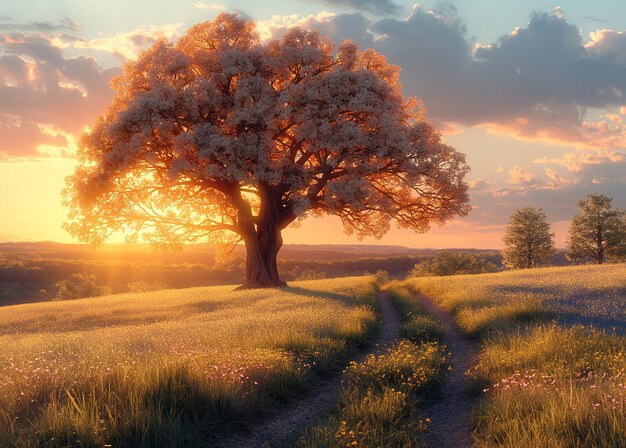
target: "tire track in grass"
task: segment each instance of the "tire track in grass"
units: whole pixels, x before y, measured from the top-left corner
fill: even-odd
[[[304,428],[313,426],[321,417],[335,406],[341,393],[344,375],[340,374],[332,378],[324,380],[317,384],[306,397],[280,411],[270,419],[253,428],[249,434],[232,434],[217,441],[216,446],[220,448],[238,448],[279,447],[291,437],[301,432]],[[379,355],[385,352],[398,338],[401,325],[401,319],[388,294],[380,292],[379,297],[382,313],[382,319],[380,331],[370,351],[363,352],[353,359],[358,363],[365,361],[370,354]]]
[[[470,379],[464,374],[478,363],[479,347],[478,343],[465,337],[458,328],[451,314],[437,306],[431,299],[420,294],[418,296],[425,312],[440,321],[445,330],[445,341],[448,350],[451,354],[448,361],[452,369],[441,388],[439,399],[424,407],[423,412],[430,420],[429,431],[425,433],[426,446],[436,448],[469,448],[472,444],[472,411],[479,401],[479,397],[473,397],[468,394],[472,384]]]

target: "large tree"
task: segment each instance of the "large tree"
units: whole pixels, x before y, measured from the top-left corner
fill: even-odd
[[[468,170],[464,156],[442,142],[439,134],[423,117],[422,106],[414,99],[405,99],[401,93],[398,68],[389,64],[382,55],[347,41],[337,48],[316,32],[293,27],[281,40],[260,41],[253,22],[223,13],[213,21],[197,24],[175,43],[162,40],[125,65],[122,74],[112,82],[117,94],[109,108],[82,139],[77,170],[68,180],[64,199],[70,210],[66,230],[83,241],[99,244],[113,233],[126,233],[130,239],[142,238],[163,245],[180,244],[205,238],[222,243],[244,242],[247,253],[247,286],[282,286],[275,259],[282,244],[281,230],[307,215],[333,214],[340,217],[347,232],[362,236],[383,236],[394,219],[400,227],[426,232],[432,222],[440,223],[468,212],[467,187],[463,179]]]
[[[592,259],[601,264],[609,257],[615,257],[626,256],[626,233],[625,210],[612,208],[612,199],[602,194],[590,194],[577,203],[580,213],[573,217],[570,229],[568,258],[573,260],[586,259]]]
[[[545,215],[540,208],[525,207],[515,211],[511,216],[504,237],[505,248],[502,253],[505,266],[512,268],[533,268],[545,263],[555,254],[554,241],[554,234],[550,232],[550,226]]]

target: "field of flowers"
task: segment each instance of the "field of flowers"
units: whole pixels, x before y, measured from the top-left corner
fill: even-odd
[[[292,287],[278,291],[232,291],[233,287],[212,287],[117,295],[90,299],[16,306],[0,308],[0,446],[47,447],[83,446],[160,446],[192,446],[205,443],[218,432],[236,430],[283,403],[302,394],[315,376],[328,373],[357,346],[366,343],[375,330],[377,322],[374,282],[370,276],[294,283]]]
[[[452,312],[462,330],[472,337],[479,337],[482,349],[479,364],[473,373],[484,386],[484,400],[476,415],[475,445],[479,447],[602,447],[626,447],[626,337],[619,335],[624,333],[626,305],[626,264],[615,265],[533,269],[471,276],[435,277],[407,280],[407,286],[430,297]]]

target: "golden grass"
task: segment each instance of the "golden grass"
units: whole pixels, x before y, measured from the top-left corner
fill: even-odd
[[[488,274],[439,277],[409,278],[406,283],[413,289],[434,299],[440,306],[453,312],[460,327],[470,336],[478,336],[492,331],[515,328],[518,324],[573,315],[585,322],[603,324],[605,320],[626,324],[626,264],[613,265],[557,267],[510,271]]]
[[[626,325],[626,265],[615,265],[533,269],[482,275],[411,279],[406,282],[409,287],[436,300],[441,306],[452,311],[461,329],[470,336],[481,336],[482,351],[476,373],[485,385],[485,398],[476,415],[475,445],[479,447],[505,447],[517,448],[536,446],[551,448],[580,447],[626,447],[626,338],[610,332],[612,324]],[[561,326],[557,323],[547,324],[546,320],[555,319],[563,325],[571,321],[573,315],[580,322],[606,328],[608,332],[587,326]]]
[[[424,446],[423,433],[428,428],[429,420],[421,418],[420,409],[423,402],[428,399],[441,384],[446,374],[446,348],[439,340],[443,334],[442,328],[431,318],[423,314],[423,310],[407,288],[395,282],[390,282],[385,288],[399,311],[404,322],[401,332],[401,339],[382,355],[371,355],[361,363],[352,362],[345,370],[344,386],[336,411],[320,424],[306,431],[296,444],[301,448],[340,447],[356,447],[369,448],[390,447],[403,448]]]
[[[621,447],[626,446],[626,339],[580,326],[566,329],[551,325],[536,328],[528,334],[516,334],[490,341],[485,345],[478,368],[491,384],[486,391],[487,400],[480,410],[476,435],[476,445],[482,447],[510,446],[515,447],[537,446],[546,447]]]
[[[179,446],[207,442],[219,431],[234,429],[303,392],[314,375],[333,369],[355,346],[366,342],[376,325],[375,293],[371,276],[295,283],[292,287],[280,290],[232,291],[232,287],[198,288],[118,295],[65,302],[13,306],[0,308],[0,446],[72,446],[80,441],[81,446],[156,446]]]

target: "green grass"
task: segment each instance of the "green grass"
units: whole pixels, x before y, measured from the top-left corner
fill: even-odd
[[[612,323],[622,321],[626,306],[626,265],[617,265],[535,269],[483,275],[412,279],[406,281],[409,287],[433,298],[439,305],[452,311],[459,326],[468,336],[479,337],[482,348],[479,363],[474,373],[485,384],[484,399],[476,414],[475,446],[480,447],[613,447],[626,447],[626,338],[612,332],[581,325],[570,327],[557,324],[574,315],[579,317],[584,323],[603,326],[608,317]]]
[[[298,447],[348,447],[352,446],[376,448],[381,447],[423,447],[423,432],[427,430],[429,421],[420,415],[420,406],[433,395],[443,381],[447,370],[445,346],[438,341],[443,331],[433,319],[424,315],[417,301],[412,298],[410,291],[394,282],[385,288],[398,308],[405,322],[401,332],[403,338],[381,355],[371,355],[362,363],[352,362],[345,371],[346,377],[337,409],[321,424],[306,431],[297,443]]]
[[[329,374],[348,357],[355,347],[367,344],[377,326],[375,290],[371,276],[295,283],[290,289],[233,292],[231,287],[215,287],[128,294],[64,302],[14,306],[0,309],[0,445],[10,447],[196,446],[209,443],[219,433],[238,430],[305,392],[317,376]]]

